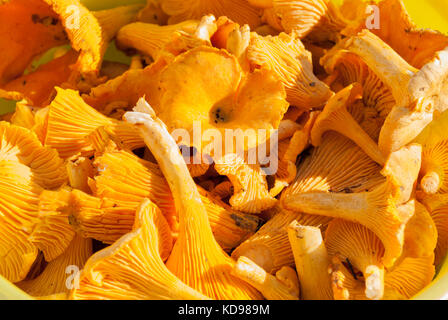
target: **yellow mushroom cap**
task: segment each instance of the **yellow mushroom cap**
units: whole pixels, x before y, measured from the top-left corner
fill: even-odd
[[[142,7],[141,5],[124,6],[102,11],[92,12],[87,9],[77,0],[45,0],[62,19],[73,49],[80,52],[78,60],[75,66],[76,70],[83,74],[98,74],[103,58],[105,52],[109,43],[118,31],[120,27],[133,21],[138,12]]]
[[[208,298],[183,283],[169,271],[161,259],[159,248],[163,245],[160,241],[170,234],[169,227],[154,205],[148,199],[141,204],[135,217],[135,223],[132,232],[125,235],[111,246],[96,253],[88,260],[80,276],[79,287],[72,290],[70,294],[70,299],[132,299],[145,300],[152,299],[156,300],[169,299],[206,299]]]
[[[36,297],[48,296],[56,294],[68,294],[72,286],[76,286],[77,274],[83,267],[85,263],[92,254],[92,239],[85,239],[78,235],[75,235],[63,253],[53,260],[49,262],[41,274],[37,277],[35,279],[23,281],[15,284],[20,288],[29,294]]]
[[[443,49],[448,46],[448,37],[441,33],[427,28],[423,29],[419,28],[412,20],[406,9],[403,0],[381,0],[378,5],[380,16],[381,28],[372,30],[379,37],[388,44],[406,60],[410,64],[417,68],[421,68],[434,57],[435,53]]]
[[[185,32],[189,34],[193,34],[198,26],[199,22],[195,20],[186,20],[188,21],[183,21],[177,24],[162,26],[147,23],[137,22],[126,25],[118,32],[116,41],[118,46],[124,49],[129,48],[133,48],[144,54],[152,57],[155,61],[158,57],[160,52],[172,38],[175,32]]]
[[[382,298],[384,293],[384,267],[381,261],[384,254],[384,246],[375,234],[363,226],[359,224],[339,219],[334,219],[329,225],[326,231],[325,240],[325,244],[328,250],[329,255],[336,257],[342,261],[349,261],[352,266],[363,273],[365,281],[365,296],[369,299],[373,299],[377,300]]]
[[[170,16],[169,20],[169,24],[177,23],[181,21],[192,19],[199,19],[207,14],[212,14],[217,17],[226,16],[237,23],[250,25],[252,28],[256,27],[261,23],[259,10],[251,6],[247,1],[231,0],[194,0],[186,2],[182,0],[162,0],[161,3],[162,10]]]
[[[55,86],[59,86],[68,81],[73,71],[70,67],[77,61],[78,55],[74,50],[69,50],[67,53],[48,62],[39,66],[35,71],[25,74],[10,81],[4,86],[0,88],[0,97],[8,99],[17,100],[24,99],[30,105],[38,107],[44,107],[48,105],[53,97]]]
[[[158,87],[160,79],[160,74],[162,70],[166,65],[165,59],[160,59],[143,69],[131,69],[119,76],[91,89],[90,95],[83,95],[83,98],[87,104],[100,111],[104,114],[110,113],[110,107],[118,102],[124,109],[133,107],[137,102],[140,97],[144,96],[156,107],[160,104],[159,97]]]
[[[355,54],[343,49],[336,45],[323,56],[320,61],[327,73],[331,75],[336,83],[341,82],[344,87],[354,83],[359,83],[363,88],[362,101],[364,105],[362,107],[363,117],[358,120],[361,127],[371,136],[374,141],[378,141],[380,131],[387,116],[396,103],[390,89],[380,79],[366,64],[360,57]]]
[[[0,242],[0,274],[11,282],[23,281],[37,256],[37,249],[28,239],[28,238],[37,219],[39,196],[43,189],[33,181],[33,174],[30,168],[18,162],[2,160],[0,162],[0,170],[1,174],[0,185],[1,194],[0,199],[0,206],[2,214],[0,218],[0,227],[2,235]]]
[[[429,257],[433,256],[439,238],[438,233],[437,226],[430,214],[423,204],[415,200],[411,200],[406,204],[399,207],[398,210],[415,211],[414,214],[407,224],[405,230],[404,251],[402,256],[412,258]]]
[[[170,132],[176,129],[186,129],[192,138],[194,123],[201,125],[202,132],[206,132],[211,129],[210,133],[216,132],[225,137],[225,129],[241,130],[248,138],[244,145],[245,149],[252,147],[264,142],[278,126],[283,115],[287,109],[288,105],[285,99],[285,91],[272,72],[265,70],[256,71],[246,76],[243,72],[236,58],[225,51],[207,47],[199,47],[180,55],[162,71],[160,86],[161,92],[160,107],[155,106],[157,114],[166,124]],[[202,141],[192,141],[191,145],[200,151],[213,141],[211,134],[202,136]],[[261,129],[266,129],[266,137],[262,137],[257,132]],[[191,106],[191,100],[196,102]]]
[[[75,231],[70,224],[67,209],[70,197],[71,188],[61,188],[59,191],[53,191],[45,190],[40,194],[38,220],[29,238],[32,243],[43,252],[46,261],[49,262],[55,259],[65,251],[72,241],[75,236]]]
[[[314,75],[311,54],[305,48],[301,41],[293,35],[282,33],[277,36],[270,36],[264,37],[260,36],[255,33],[251,33],[250,42],[247,51],[247,58],[251,66],[255,68],[267,69],[272,70],[285,87],[287,95],[287,99],[290,104],[297,107],[307,109],[322,107],[331,96],[332,93],[328,86],[322,82]]]
[[[47,121],[45,140],[45,145],[56,149],[62,158],[68,158],[79,153],[89,156],[93,154],[93,148],[90,142],[85,138],[96,129],[103,126],[113,136],[122,141],[124,146],[131,150],[138,148],[143,146],[143,142],[137,130],[125,122],[106,117],[85,103],[76,91],[69,89],[65,89],[57,88],[57,95],[50,105]]]
[[[342,16],[337,12],[337,8],[331,1],[325,0],[302,0],[298,1],[284,0],[272,0],[272,14],[275,15],[278,22],[272,24],[274,28],[281,26],[284,31],[288,33],[295,32],[302,38],[312,33],[317,39],[325,41],[329,37],[327,34],[336,33],[345,26]],[[272,18],[267,22],[272,23]]]
[[[256,164],[247,164],[243,158],[236,154],[229,153],[219,159],[215,159],[215,169],[219,174],[227,176],[233,184],[233,194],[229,201],[232,207],[236,210],[253,214],[262,212],[275,206],[277,199],[273,198],[269,193],[266,178],[260,166]]]

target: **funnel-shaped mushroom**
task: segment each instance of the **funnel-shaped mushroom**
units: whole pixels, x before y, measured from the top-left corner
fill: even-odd
[[[300,225],[297,221],[293,221],[288,228],[288,236],[294,257],[295,262],[298,273],[301,289],[301,298],[304,300],[332,300],[330,277],[328,271],[329,263],[329,259],[325,245],[322,236],[320,228]]]
[[[172,192],[179,218],[179,235],[166,266],[183,281],[199,291],[213,298],[222,299],[255,299],[260,298],[260,294],[253,288],[230,274],[233,266],[234,262],[219,246],[214,237],[207,216],[207,212],[194,182],[189,173],[185,163],[174,140],[168,132],[162,121],[155,117],[154,111],[142,98],[135,108],[136,112],[125,114],[126,121],[137,124],[149,148],[157,160],[163,173],[169,184]]]
[[[261,168],[258,164],[247,164],[243,158],[236,154],[232,154],[230,153],[215,161],[215,169],[219,174],[227,176],[233,185],[233,194],[229,202],[234,209],[240,211],[254,214],[274,207],[278,200],[274,198],[269,194],[266,178]]]
[[[430,284],[434,277],[435,273],[435,268],[433,263],[434,259],[433,254],[428,257],[414,258],[406,258],[396,267],[390,272],[386,273],[385,278],[385,292],[384,299],[387,300],[410,299]]]
[[[69,67],[76,62],[78,55],[75,51],[71,50],[62,56],[54,59],[49,62],[38,67],[35,71],[19,77],[12,80],[0,88],[0,97],[13,100],[18,100],[25,99],[29,105],[40,107],[46,107],[50,102],[54,93],[54,87],[62,84],[68,81],[72,71]]]
[[[198,26],[199,22],[195,20],[186,20],[188,21],[183,21],[177,24],[162,26],[155,24],[151,24],[139,22],[132,23],[125,26],[118,32],[116,41],[118,46],[125,49],[129,48],[133,48],[144,54],[149,56],[156,60],[158,57],[160,52],[172,38],[175,32],[181,31],[186,33],[193,34]]]
[[[247,75],[242,70],[236,58],[224,50],[208,47],[198,47],[180,55],[162,71],[160,84],[161,92],[160,107],[155,109],[158,115],[166,124],[170,132],[176,129],[188,130],[190,137],[194,137],[194,127],[200,125],[202,131],[211,134],[203,134],[201,139],[192,139],[191,143],[197,150],[202,151],[204,147],[214,145],[213,132],[227,138],[225,149],[231,151],[233,146],[227,143],[236,143],[238,148],[242,147],[246,150],[265,142],[277,128],[288,106],[284,89],[272,71],[266,70],[258,70]],[[229,129],[235,135],[229,137]],[[219,152],[223,155],[222,150],[214,150],[215,153]],[[217,155],[210,150],[210,156]],[[259,134],[260,130],[264,130],[264,134]]]
[[[4,160],[18,162],[30,168],[33,175],[33,182],[38,184],[45,189],[53,189],[58,188],[64,184],[67,180],[67,175],[63,160],[59,158],[56,151],[45,146],[44,148],[33,132],[27,129],[10,124],[6,122],[0,122],[0,151],[0,160]]]
[[[294,182],[282,193],[282,198],[289,194],[314,191],[321,191],[335,193],[348,193],[359,192],[372,189],[379,181],[384,181],[384,177],[380,173],[381,168],[355,144],[348,139],[334,132],[327,132],[320,146],[311,150],[311,154],[302,161],[298,168],[298,173]]]
[[[331,219],[327,217],[308,215],[285,210],[281,208],[275,208],[279,211],[251,237],[235,249],[232,253],[232,256],[236,261],[239,257],[244,256],[250,259],[269,273],[275,272],[285,266],[294,266],[294,258],[288,238],[287,227],[292,221],[297,220],[300,224],[308,226],[320,226],[323,230]]]
[[[171,235],[168,225],[154,204],[148,200],[144,200],[139,208],[135,217],[135,223],[132,232],[125,235],[111,246],[96,253],[88,260],[79,278],[79,287],[72,290],[70,294],[70,299],[130,299],[145,300],[152,299],[156,300],[169,299],[208,299],[206,297],[185,284],[169,271],[160,257],[160,247],[163,246],[162,240]]]
[[[299,125],[299,129],[294,132],[290,138],[279,141],[278,146],[278,170],[276,174],[276,179],[275,183],[280,186],[278,193],[291,183],[297,177],[297,166],[296,164],[298,156],[310,145],[310,141],[311,131],[320,112],[311,112],[303,127]],[[270,192],[272,195],[272,188]],[[298,125],[295,121],[294,123]]]
[[[72,286],[77,286],[76,280],[78,275],[76,273],[71,275],[71,273],[76,272],[82,269],[85,263],[92,254],[92,239],[85,239],[76,234],[66,249],[60,256],[48,263],[48,264],[40,275],[34,279],[20,282],[15,284],[20,288],[29,294],[38,297],[47,296],[55,294],[68,293]]]
[[[29,238],[29,239],[37,248],[43,252],[46,261],[49,262],[55,259],[65,251],[72,241],[75,235],[75,231],[69,222],[67,209],[71,192],[70,188],[65,187],[57,191],[50,191],[46,190],[41,193],[39,200],[39,207],[38,220]]]
[[[426,127],[422,132],[413,142],[421,144],[423,149],[422,158],[422,165],[420,175],[420,179],[419,187],[427,194],[448,193],[448,137],[446,129],[446,126],[448,122],[448,112],[444,112],[441,116]]]
[[[113,136],[122,141],[124,146],[131,150],[144,146],[143,140],[136,129],[125,122],[106,117],[85,103],[76,91],[68,89],[63,89],[57,88],[57,95],[50,105],[47,121],[45,141],[45,145],[56,149],[62,158],[68,158],[79,153],[89,156],[93,154],[93,149],[90,143],[85,138],[96,129],[104,126],[106,130]]]
[[[245,256],[239,258],[233,269],[232,274],[250,284],[263,294],[264,297],[269,300],[299,300],[298,282],[297,275],[295,275],[297,286],[292,288],[289,287],[274,276],[268,273]]]
[[[385,154],[395,151],[410,142],[432,121],[434,111],[442,112],[446,109],[445,86],[445,80],[448,69],[448,55],[446,51],[439,51],[431,60],[419,70],[410,65],[391,48],[371,32],[365,30],[356,36],[345,40],[343,44],[344,48],[360,56],[363,60],[391,90],[397,104],[390,113],[381,131],[379,142],[380,149]]]
[[[251,6],[247,1],[231,0],[191,0],[187,1],[179,0],[162,0],[161,3],[162,10],[170,16],[169,20],[169,24],[177,23],[183,21],[191,19],[199,19],[205,15],[212,14],[217,17],[226,16],[232,20],[242,25],[247,23],[252,29],[261,24],[259,10]]]
[[[348,261],[350,265],[361,272],[365,280],[365,296],[369,299],[377,300],[382,298],[384,293],[384,267],[381,261],[384,254],[384,247],[380,240],[370,230],[359,224],[339,219],[334,219],[329,225],[326,232],[325,240],[325,244],[328,250],[329,256],[336,257],[342,261]]]
[[[65,25],[67,34],[70,40],[73,49],[80,52],[78,60],[74,67],[74,69],[87,76],[91,75],[98,75],[104,54],[110,41],[114,38],[119,29],[123,26],[135,20],[137,13],[143,7],[140,5],[134,5],[117,7],[113,9],[91,12],[87,9],[77,0],[43,0],[52,5],[53,10],[58,13]]]
[[[354,102],[362,97],[362,87],[359,85],[351,85],[342,90],[331,98],[326,105],[322,113],[318,116],[314,125],[311,131],[311,141],[313,145],[318,146],[321,144],[322,137],[325,132],[329,130],[335,131],[351,139],[368,155],[376,162],[381,165],[384,165],[385,161],[385,157],[380,151],[377,144],[372,139],[361,127],[347,110],[347,106],[353,104]]]
[[[295,32],[301,39],[310,34],[310,37],[319,41],[331,40],[336,41],[338,32],[344,28],[346,24],[342,16],[339,12],[337,7],[330,1],[326,0],[302,0],[298,1],[284,0],[271,0],[271,8],[265,11],[272,11],[269,15],[272,15],[271,19],[267,19],[267,22],[275,28],[290,33]]]
[[[358,121],[362,128],[371,136],[374,141],[378,141],[380,131],[388,114],[395,105],[395,100],[390,90],[366,64],[362,60],[359,56],[346,50],[341,49],[337,45],[325,54],[320,60],[327,73],[331,75],[331,77],[335,83],[340,83],[345,87],[358,82],[363,88],[362,101],[364,105],[360,111],[364,114]]]
[[[110,243],[116,240],[125,233],[131,231],[135,210],[143,198],[148,198],[160,208],[174,233],[178,232],[178,220],[171,192],[166,181],[157,165],[141,159],[130,153],[124,151],[112,150],[97,156],[94,162],[94,166],[99,173],[89,183],[95,197],[88,196],[82,193],[75,193],[76,197],[80,202],[74,202],[76,209],[72,213],[84,235]],[[259,218],[232,210],[229,206],[220,201],[204,190],[200,190],[202,201],[206,207],[210,223],[215,237],[218,242],[226,251],[235,247],[257,230],[261,222]],[[104,224],[109,226],[105,229]]]
[[[166,65],[165,60],[161,59],[143,69],[130,69],[120,76],[110,80],[105,83],[91,89],[90,95],[83,95],[83,98],[87,104],[107,115],[112,111],[119,101],[120,108],[127,109],[133,107],[141,96],[145,96],[155,106],[159,106],[159,96],[158,87],[160,79],[160,72]]]
[[[255,33],[251,33],[251,37],[249,45],[247,49],[247,58],[252,67],[272,70],[285,87],[287,95],[287,99],[290,104],[297,107],[307,109],[322,107],[331,96],[332,92],[325,83],[322,82],[314,75],[311,54],[305,48],[301,41],[293,35],[289,35],[284,33],[274,37],[270,36],[264,37],[260,36]]]
[[[392,266],[396,260],[402,253],[404,238],[404,229],[412,214],[405,212],[399,212],[397,209],[397,202],[399,199],[399,187],[391,178],[381,182],[370,191],[350,194],[345,194],[322,192],[308,192],[296,194],[287,194],[283,199],[283,204],[286,209],[344,219],[361,224],[374,232],[382,242],[385,248],[385,253],[382,260],[383,264],[387,267]]]
[[[433,221],[434,221],[437,231],[438,236],[437,239],[437,245],[435,251],[435,265],[438,266],[442,263],[448,252],[448,195],[445,194],[441,195],[435,195],[427,196],[419,193],[419,199],[425,206],[429,212]]]

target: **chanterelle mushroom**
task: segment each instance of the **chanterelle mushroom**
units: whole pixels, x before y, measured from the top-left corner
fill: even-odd
[[[321,144],[323,134],[328,130],[339,132],[352,140],[368,155],[376,162],[381,165],[384,165],[386,159],[379,149],[377,144],[373,140],[356,121],[347,110],[347,106],[352,105],[354,102],[362,97],[362,87],[359,85],[351,85],[339,92],[329,100],[322,113],[318,116],[314,125],[311,131],[311,141],[314,146],[317,146]]]
[[[384,278],[385,268],[381,261],[384,254],[384,247],[380,240],[370,230],[359,224],[340,219],[334,219],[329,225],[326,232],[325,243],[330,256],[335,256],[343,262],[346,262],[361,272],[365,280],[365,296],[369,299],[373,299],[377,300],[382,298],[384,293]]]
[[[243,24],[248,24],[253,28],[261,24],[260,14],[259,10],[251,6],[247,1],[231,0],[162,0],[161,3],[162,10],[170,16],[168,23],[171,24],[191,19],[198,19],[207,14],[212,14],[217,17],[226,16],[238,23]]]
[[[365,30],[355,36],[347,39],[338,45],[360,56],[363,60],[391,90],[397,104],[389,114],[380,133],[379,144],[380,150],[386,155],[400,148],[413,140],[432,120],[435,111],[442,113],[446,108],[445,98],[446,75],[448,71],[448,55],[446,50],[436,53],[430,62],[425,65],[419,70],[411,66],[390,47],[379,38],[369,31]]]
[[[156,300],[173,299],[206,299],[208,298],[182,282],[168,270],[160,257],[160,249],[163,245],[162,241],[170,236],[170,230],[165,220],[153,203],[148,200],[144,200],[139,208],[135,217],[135,223],[132,232],[125,235],[112,245],[98,252],[89,258],[79,277],[79,287],[74,287],[70,294],[70,299],[128,299],[147,300],[152,299]]]
[[[69,89],[65,89],[57,88],[57,95],[50,105],[47,120],[45,140],[45,145],[56,149],[62,158],[68,158],[79,153],[90,156],[94,151],[92,145],[86,138],[96,129],[103,126],[113,136],[122,141],[125,146],[130,150],[145,146],[138,132],[134,127],[123,121],[116,120],[105,116],[85,103],[76,91]]]
[[[252,31],[247,49],[247,58],[251,67],[272,70],[285,87],[287,95],[287,99],[290,104],[297,107],[307,109],[322,107],[333,94],[326,84],[320,81],[313,73],[313,66],[310,52],[307,51],[301,41],[294,34],[290,35],[283,33],[277,36],[271,36],[263,37],[253,32]]]
[[[37,247],[28,239],[38,219],[39,196],[46,188],[50,189],[62,186],[67,180],[67,175],[62,160],[58,156],[56,151],[42,146],[35,135],[27,129],[4,122],[0,122],[0,169],[1,173],[0,186],[1,190],[0,205],[2,214],[0,218],[1,237],[0,274],[9,280],[15,282],[23,280],[37,255]]]
[[[265,129],[267,138],[277,129],[282,118],[288,107],[283,86],[278,81],[274,73],[268,70],[258,70],[247,75],[242,70],[236,58],[224,50],[203,46],[189,51],[180,55],[162,71],[160,83],[161,92],[160,107],[155,107],[158,117],[166,123],[168,130],[186,129],[192,138],[195,123],[200,124],[204,133],[209,129],[218,131],[224,138],[226,129],[247,131],[248,142],[245,149],[264,142],[256,130]],[[192,139],[191,144],[200,151],[213,141],[212,135],[203,135],[202,139]],[[213,150],[219,152],[223,150]]]
[[[168,132],[163,122],[155,116],[154,110],[141,98],[134,112],[126,113],[125,118],[128,122],[137,124],[148,146],[158,162],[170,186],[179,216],[179,235],[167,264],[168,268],[183,281],[208,296],[219,299],[254,299],[261,298],[259,293],[253,288],[230,274],[234,262],[219,246],[213,236],[207,217],[207,213],[193,180],[174,140]]]
[[[420,175],[420,183],[419,187],[427,194],[448,193],[448,137],[446,127],[448,120],[448,112],[444,112],[439,118],[430,123],[413,142],[421,144],[423,149],[422,156],[422,165]]]
[[[0,15],[3,22],[0,32],[3,36],[0,45],[1,50],[7,55],[0,65],[0,97],[16,99],[24,98],[34,105],[41,106],[49,99],[55,85],[60,85],[64,82],[68,81],[74,85],[81,73],[84,77],[98,77],[104,54],[108,45],[120,27],[132,21],[135,17],[141,5],[124,6],[108,10],[93,12],[88,10],[77,0],[34,0],[30,1],[14,0],[0,4]],[[26,76],[21,77],[21,82],[9,82],[19,78],[34,58],[46,52],[47,50],[70,42],[72,47],[79,55],[72,51],[63,58],[54,60]],[[59,66],[59,74],[48,68]],[[36,95],[36,88],[46,89],[39,92],[40,96]],[[46,80],[39,83],[39,78],[45,77]],[[72,16],[75,9],[77,16]],[[23,43],[28,47],[25,51]]]
[[[73,274],[73,281],[69,282],[68,283],[67,278],[71,274],[66,272],[76,272],[84,267],[85,263],[92,254],[92,240],[83,238],[79,235],[75,235],[69,245],[63,253],[55,259],[48,263],[48,264],[40,275],[34,279],[24,281],[17,283],[17,286],[33,296],[40,297],[69,292],[71,288],[70,286],[76,286],[77,274]],[[76,269],[71,270],[71,266],[76,266]]]
[[[397,209],[397,202],[400,196],[399,191],[399,186],[394,182],[392,178],[388,178],[386,181],[382,181],[370,191],[350,194],[342,194],[323,192],[310,192],[294,194],[287,194],[282,200],[285,208],[311,214],[318,214],[337,218],[341,218],[362,224],[373,231],[381,240],[385,248],[385,254],[382,261],[385,266],[392,266],[398,257],[401,255],[404,241],[404,229],[412,214],[407,212],[399,212]]]

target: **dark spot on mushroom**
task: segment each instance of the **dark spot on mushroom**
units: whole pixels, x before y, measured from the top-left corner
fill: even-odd
[[[309,84],[310,87],[315,87],[316,85],[316,83],[314,82],[312,82],[310,83]]]
[[[23,80],[22,84],[24,87],[27,83],[27,81],[25,80]]]
[[[350,272],[356,281],[357,280],[358,280],[356,273],[355,274],[354,269],[349,259],[347,258],[346,257],[346,262],[348,266]]]
[[[154,14],[153,16],[154,20],[157,20],[158,18],[157,14]]]
[[[32,14],[31,18],[32,22],[36,24],[37,23],[39,22],[40,18],[38,14]]]

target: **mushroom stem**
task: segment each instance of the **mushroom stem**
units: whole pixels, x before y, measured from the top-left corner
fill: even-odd
[[[176,209],[179,215],[179,236],[167,262],[167,267],[184,282],[204,294],[217,299],[258,299],[262,296],[251,286],[230,274],[234,261],[223,251],[214,238],[207,216],[207,212],[195,183],[192,178],[176,143],[163,122],[157,118],[154,111],[142,97],[132,112],[125,113],[125,119],[129,122],[137,125],[144,138],[145,142],[156,159],[172,191]]]
[[[363,274],[365,278],[365,285],[366,287],[365,292],[367,299],[378,300],[382,298],[384,293],[384,270],[375,265],[370,265],[364,270]]]
[[[329,272],[328,269],[330,263],[326,248],[322,238],[321,230],[316,227],[305,226],[299,225],[297,221],[293,221],[288,228],[288,235],[294,256],[295,261],[301,288],[301,295],[303,300],[332,300],[332,292]]]
[[[408,86],[412,78],[417,74],[418,70],[410,65],[390,47],[373,34],[367,30],[362,32],[357,36],[347,41],[345,48],[361,57],[364,61],[392,91],[394,97],[398,105],[407,106],[411,104],[410,97],[408,90]]]
[[[281,281],[274,276],[270,274],[247,257],[242,256],[238,260],[233,269],[232,274],[253,286],[262,293],[265,298],[269,300],[298,300],[298,292],[294,292]]]
[[[358,99],[362,97],[362,87],[359,85],[351,85],[338,93],[329,100],[323,112],[319,115],[311,132],[311,140],[313,145],[317,146],[321,144],[322,136],[326,130],[333,130],[345,136],[353,141],[368,155],[376,162],[383,166],[386,160],[384,156],[381,152],[378,146],[368,134],[364,130],[347,110],[347,106],[351,105]]]
[[[421,189],[427,194],[431,195],[436,194],[439,190],[441,186],[444,176],[444,171],[442,167],[436,163],[432,162],[424,161],[422,164],[422,168],[421,175],[423,176],[420,183]]]
[[[396,204],[397,192],[397,186],[388,180],[369,192],[356,193],[352,194],[340,194],[324,192],[312,192],[286,195],[283,200],[283,204],[286,209],[299,211],[311,214],[340,218],[361,224],[374,232],[383,243],[385,248],[385,252],[382,263],[387,267],[391,267],[402,252],[404,239],[404,229],[408,220],[413,216],[409,213],[400,214],[397,210]]]

